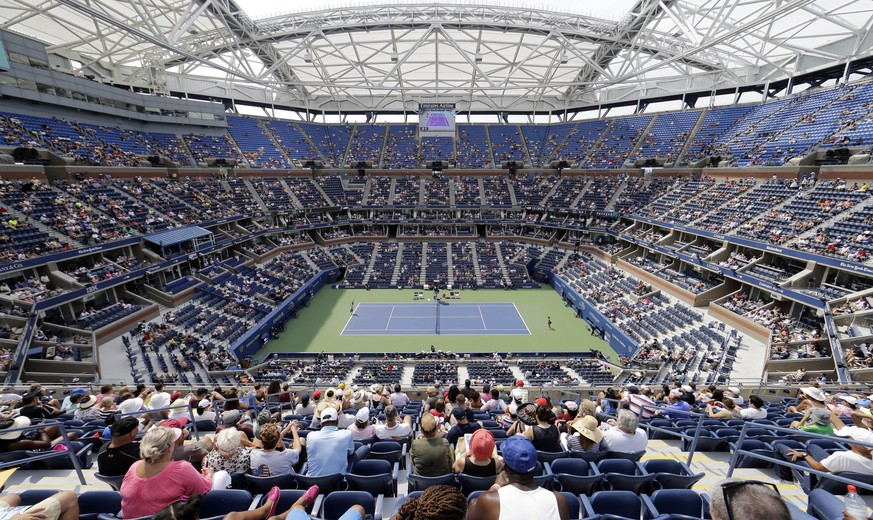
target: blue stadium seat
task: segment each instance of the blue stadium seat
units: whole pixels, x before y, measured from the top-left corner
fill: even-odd
[[[92,520],[97,518],[99,514],[110,514],[117,515],[121,509],[121,494],[117,491],[95,490],[97,491],[87,491],[78,495],[79,511],[79,519],[85,519]]]
[[[647,517],[654,518],[665,514],[670,515],[683,515],[694,518],[703,518],[704,510],[704,501],[698,493],[689,489],[662,489],[654,492],[650,497],[643,495],[642,499],[647,511]]]
[[[697,474],[693,474],[690,468],[685,463],[670,459],[652,459],[643,463],[644,469],[649,473],[655,475],[655,481],[659,484],[662,489],[691,489],[691,487],[706,475],[702,472]]]
[[[374,495],[397,496],[398,463],[393,465],[385,460],[366,459],[357,462],[345,476],[349,490],[366,491]]]
[[[559,459],[550,464],[550,471],[552,472],[554,480],[554,489],[569,492],[577,495],[582,494],[590,495],[594,492],[601,490],[606,482],[601,474],[592,469],[591,463],[578,459],[571,458],[567,459]]]
[[[324,499],[322,505],[321,517],[325,520],[338,520],[351,506],[356,505],[362,506],[368,515],[372,515],[374,520],[381,520],[381,516],[383,501],[383,496],[375,496],[369,493],[362,491],[336,491],[327,495]]]
[[[654,481],[654,475],[648,473],[639,463],[624,459],[604,459],[597,464],[596,469],[611,486],[613,490],[622,490],[631,491],[638,494],[643,492],[657,485]]]
[[[224,490],[212,490],[205,494],[200,513],[200,518],[222,517],[230,512],[247,510],[251,504],[253,499],[251,493],[245,490],[235,489],[226,489]]]
[[[623,518],[632,519],[638,519],[642,517],[644,508],[640,496],[630,491],[599,491],[590,496],[584,495],[579,496],[583,509],[583,517],[591,517],[597,515],[612,515]]]

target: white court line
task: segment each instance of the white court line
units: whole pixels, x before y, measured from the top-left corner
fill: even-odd
[[[354,329],[347,335],[355,335],[360,332],[384,332],[386,329]],[[395,328],[390,330],[393,332],[421,332],[422,329],[418,328],[414,329],[399,329]],[[472,331],[481,332],[485,332],[482,328],[470,329],[461,329],[451,328],[450,331],[465,332]],[[529,334],[525,329],[487,329],[488,332],[495,331],[525,331]],[[435,335],[435,333],[426,333],[425,335]]]
[[[349,316],[348,320],[340,334],[341,336],[344,335],[345,331],[348,327],[351,321],[356,314],[358,309],[362,304],[360,301],[357,306],[355,306],[353,313]]]
[[[532,335],[532,334],[524,319],[522,314],[519,311],[515,305],[514,302],[511,302],[516,312],[521,319],[524,325],[527,330],[527,335]]]
[[[483,329],[486,331],[489,330],[486,324],[485,323],[484,317],[482,311],[481,305],[477,305],[477,309],[479,313],[479,316],[481,320]]]
[[[433,303],[433,301],[423,300],[419,302],[397,302],[393,303],[387,302],[367,302],[361,303],[358,305],[371,306],[387,306],[410,307],[419,307],[423,304]],[[476,306],[480,305],[499,306],[504,306],[515,305],[511,302],[464,302],[450,301],[445,303],[450,306]]]
[[[394,310],[395,308],[392,304],[391,312],[386,323],[386,325],[384,329],[385,331],[389,330],[390,326],[390,322],[393,316]]]
[[[441,315],[439,319],[479,319],[479,316],[456,316],[448,315],[450,316]],[[421,315],[417,316],[394,316],[393,319],[428,319],[434,316],[426,316]]]

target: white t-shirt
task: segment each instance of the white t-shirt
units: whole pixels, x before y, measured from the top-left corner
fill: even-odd
[[[216,413],[211,410],[206,410],[201,414],[197,414],[196,411],[194,416],[197,421],[216,421]]]
[[[747,420],[762,419],[767,419],[767,411],[764,409],[757,409],[750,407],[740,410],[740,414],[742,418]]]
[[[850,450],[848,451],[841,451],[835,452],[820,462],[825,467],[832,473],[847,471],[868,474],[873,474],[873,460],[868,459]]]
[[[403,392],[397,393],[392,393],[390,397],[391,404],[395,406],[398,410],[402,410],[409,402],[410,400],[407,394]]]
[[[628,434],[616,427],[605,431],[601,446],[606,451],[613,451],[625,453],[633,453],[646,450],[648,438],[646,433],[639,427],[633,435]]]
[[[292,471],[292,466],[298,462],[299,458],[299,452],[292,449],[286,449],[282,451],[265,451],[261,449],[255,449],[250,451],[250,466],[253,471],[257,470],[261,465],[265,465],[269,468],[270,476],[290,474]]]
[[[494,411],[503,412],[507,405],[501,400],[492,398],[485,402],[482,407],[481,410],[486,412],[490,411]]]
[[[498,489],[500,508],[499,520],[512,520],[520,518],[535,518],[539,520],[560,520],[560,514],[556,497],[554,493],[541,487],[533,490],[522,490],[512,485],[507,485]]]
[[[311,400],[308,405],[304,407],[300,404],[296,405],[294,412],[294,414],[299,415],[313,415],[316,408],[316,404]]]
[[[376,437],[382,440],[391,440],[409,438],[412,434],[411,428],[406,424],[397,421],[393,427],[389,427],[385,424],[380,424],[376,426]]]
[[[352,434],[352,439],[355,441],[362,441],[367,440],[373,438],[376,434],[376,429],[375,425],[368,424],[364,429],[360,430],[353,424],[347,428]]]

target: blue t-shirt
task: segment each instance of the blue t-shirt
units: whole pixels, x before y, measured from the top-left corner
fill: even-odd
[[[690,406],[688,402],[679,400],[675,403],[668,405],[663,413],[664,416],[670,419],[686,419],[690,417]]]
[[[318,431],[310,433],[306,438],[307,461],[307,476],[321,476],[345,472],[348,465],[348,456],[354,452],[354,444],[350,430],[340,430],[335,426],[327,426]]]

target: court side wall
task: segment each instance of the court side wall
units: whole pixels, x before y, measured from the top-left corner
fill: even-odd
[[[588,323],[603,331],[603,338],[619,356],[633,357],[639,349],[639,345],[629,337],[608,319],[600,313],[598,309],[586,299],[576,292],[572,287],[552,273],[548,273],[547,277],[549,285],[560,294],[563,290],[564,297],[569,299],[573,307]],[[620,360],[612,360],[616,363]]]

